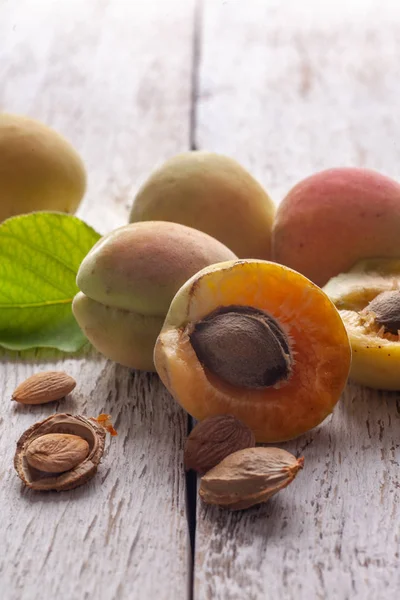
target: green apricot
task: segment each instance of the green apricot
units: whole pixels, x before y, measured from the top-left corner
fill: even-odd
[[[77,283],[80,290],[73,302],[73,311],[78,323],[92,344],[108,358],[129,367],[144,370],[154,370],[153,359],[153,349],[173,297],[182,285],[193,275],[206,266],[235,259],[235,255],[221,243],[204,233],[179,224],[153,221],[127,225],[112,232],[99,240],[83,261],[78,272]]]
[[[130,222],[138,222],[152,220],[175,222],[201,230],[219,240],[234,252],[239,258],[250,258],[269,259],[271,255],[271,234],[275,210],[274,204],[262,186],[236,161],[224,155],[202,151],[193,151],[180,154],[170,159],[153,172],[137,193],[130,214]]]

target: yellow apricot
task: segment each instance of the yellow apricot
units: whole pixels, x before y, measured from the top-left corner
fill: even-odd
[[[271,233],[275,209],[274,204],[260,184],[238,162],[226,156],[204,151],[194,151],[180,154],[170,159],[153,172],[137,193],[130,214],[130,222],[154,220],[175,222],[198,229],[221,241],[239,257],[269,259],[271,251]]]
[[[76,211],[84,194],[86,186],[86,176],[83,162],[70,143],[55,131],[38,121],[23,116],[0,113],[0,222],[11,216],[42,210],[50,210],[71,213]]]

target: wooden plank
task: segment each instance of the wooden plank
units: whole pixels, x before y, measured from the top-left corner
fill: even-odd
[[[89,176],[88,191],[81,214],[102,232],[125,222],[134,195],[140,183],[154,166],[173,154],[188,149],[190,134],[192,48],[194,0],[171,0],[167,6],[163,0],[152,0],[146,3],[120,0],[72,0],[32,2],[28,0],[0,3],[2,14],[0,21],[0,110],[25,113],[44,120],[69,138],[79,150],[85,161]]]
[[[332,2],[286,0],[283,6],[279,0],[249,0],[245,3],[228,0],[224,2],[205,1],[202,13],[201,51],[195,143],[199,147],[232,154],[255,174],[270,192],[275,202],[279,202],[293,184],[315,171],[332,166],[355,165],[370,167],[392,176],[399,174],[400,148],[398,141],[399,122],[397,118],[399,67],[397,43],[399,35],[400,5],[389,0],[339,0]]]
[[[342,1],[334,3],[285,1],[214,2],[206,0],[202,16],[202,53],[199,67],[196,146],[233,155],[254,172],[278,202],[296,181],[315,171],[329,166],[359,165],[372,167],[394,176],[400,171],[400,125],[396,108],[400,90],[397,44],[400,33],[400,8],[393,2]],[[295,482],[267,505],[233,514],[198,504],[195,555],[195,600],[322,599],[390,600],[399,597],[400,495],[398,480],[400,407],[398,395],[371,391],[349,384],[334,414],[322,426],[295,441],[280,446],[305,457],[305,467]]]
[[[189,536],[186,513],[185,480],[182,465],[182,446],[187,427],[187,417],[167,394],[156,376],[134,373],[93,354],[84,358],[62,357],[34,362],[3,360],[0,365],[1,394],[0,479],[0,596],[5,600],[35,600],[41,598],[80,599],[188,598],[190,582]],[[190,131],[192,38],[193,32],[193,1],[139,3],[120,0],[69,0],[64,2],[20,0],[16,2],[0,2],[0,110],[30,114],[55,127],[73,142],[85,161],[89,172],[89,189],[79,215],[103,233],[126,222],[130,202],[141,177],[165,157],[188,148]],[[120,435],[109,441],[99,473],[89,484],[72,492],[37,494],[23,488],[12,467],[16,440],[29,425],[59,410],[95,416],[101,412],[110,413]],[[77,388],[65,402],[41,407],[11,406],[10,397],[15,385],[33,372],[50,368],[63,368],[77,379]]]

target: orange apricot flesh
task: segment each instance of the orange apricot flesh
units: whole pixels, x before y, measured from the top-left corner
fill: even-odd
[[[351,351],[345,327],[334,305],[322,290],[302,275],[284,266],[266,261],[245,260],[222,263],[205,268],[183,285],[173,300],[155,347],[154,362],[161,379],[174,397],[192,416],[199,420],[212,416],[224,414],[234,415],[252,429],[258,442],[276,442],[295,438],[322,422],[332,411],[346,383],[350,367]],[[293,366],[290,378],[274,386],[255,389],[230,385],[200,363],[190,341],[190,331],[194,324],[208,315],[217,308],[238,305],[249,306],[262,310],[274,317],[288,338],[293,359]]]

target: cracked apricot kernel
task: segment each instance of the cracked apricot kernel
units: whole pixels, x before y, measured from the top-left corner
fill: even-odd
[[[19,476],[26,486],[32,489],[41,491],[48,490],[64,491],[73,489],[86,483],[95,475],[104,451],[106,433],[104,428],[94,419],[66,413],[55,414],[40,422],[36,423],[26,430],[17,442],[17,447],[14,459],[14,466]]]

